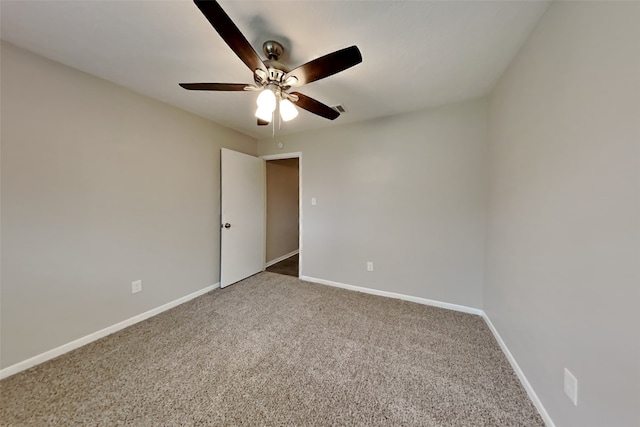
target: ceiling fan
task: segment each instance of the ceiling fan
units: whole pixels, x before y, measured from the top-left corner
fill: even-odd
[[[291,70],[277,59],[284,53],[284,48],[280,43],[270,40],[263,43],[263,51],[267,59],[263,61],[222,8],[215,0],[193,0],[196,5],[227,44],[254,74],[255,84],[223,83],[179,83],[183,89],[209,91],[259,91],[256,114],[258,125],[269,125],[278,106],[280,116],[285,122],[294,118],[299,114],[295,106],[330,120],[335,119],[341,114],[332,108],[299,92],[290,92],[291,88],[298,87],[343,71],[362,62],[362,56],[356,45],[320,57]]]

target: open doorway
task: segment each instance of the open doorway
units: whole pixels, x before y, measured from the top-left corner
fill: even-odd
[[[266,237],[265,266],[267,271],[298,277],[300,272],[300,168],[299,155],[290,154],[279,156],[265,156],[266,164],[265,170],[266,178]]]

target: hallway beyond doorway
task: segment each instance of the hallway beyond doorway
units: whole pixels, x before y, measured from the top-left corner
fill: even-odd
[[[299,267],[299,256],[300,255],[296,254],[271,266],[266,269],[266,271],[274,273],[286,275],[296,277],[298,277]]]

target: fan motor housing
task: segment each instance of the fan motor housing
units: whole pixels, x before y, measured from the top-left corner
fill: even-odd
[[[290,70],[285,65],[277,61],[273,60],[266,60],[264,62],[267,67],[269,72],[268,76],[270,80],[274,80],[280,82],[284,76]]]
[[[270,64],[266,63],[270,61],[264,61],[268,68],[268,72],[266,73],[261,69],[255,70],[254,75],[254,81],[259,85],[265,85],[270,83],[274,83],[278,85],[278,86],[282,86],[283,81],[285,74],[289,71],[274,67]]]
[[[263,43],[263,51],[268,60],[263,61],[267,69],[267,73],[261,72],[263,70],[257,70],[254,74],[254,79],[257,84],[262,85],[272,83],[276,83],[281,87],[283,83],[284,77],[290,70],[286,65],[278,61],[279,57],[284,53],[284,47],[279,43],[273,40],[269,40]]]

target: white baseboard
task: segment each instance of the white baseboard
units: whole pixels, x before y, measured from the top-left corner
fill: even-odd
[[[300,276],[300,279],[311,282],[360,292],[370,294],[404,300],[426,305],[477,315],[481,315],[484,313],[481,309],[433,300],[385,291],[378,290],[341,283],[307,276]]]
[[[554,423],[523,372],[503,340],[490,320],[486,313],[482,312],[482,317],[497,341],[502,351],[505,355],[511,365],[532,402],[537,409],[547,427],[555,427]]]
[[[5,378],[69,352],[99,339],[168,310],[213,290],[219,288],[221,284],[217,283],[209,286],[160,306],[95,332],[40,354],[0,370],[0,380]]]
[[[298,248],[296,250],[270,261],[265,264],[265,268],[267,268],[277,263],[286,259],[299,253],[299,252]]]

